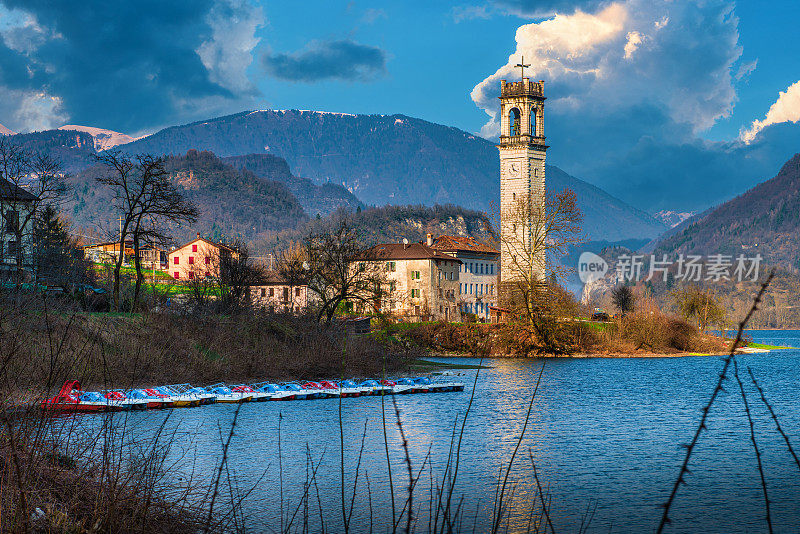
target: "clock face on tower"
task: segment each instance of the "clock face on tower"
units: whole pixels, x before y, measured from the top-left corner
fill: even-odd
[[[517,178],[520,176],[521,172],[521,166],[520,162],[515,161],[511,161],[508,168],[509,170],[509,176],[512,177]]]

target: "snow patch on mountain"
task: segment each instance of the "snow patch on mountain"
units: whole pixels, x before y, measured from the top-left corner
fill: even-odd
[[[1,124],[0,125],[0,135],[15,135],[16,133]]]
[[[678,212],[667,210],[663,210],[653,214],[654,218],[663,222],[667,226],[673,228],[695,215],[695,212]]]
[[[77,125],[64,125],[59,128],[59,130],[81,131],[90,134],[94,138],[95,146],[95,150],[100,151],[107,150],[114,147],[132,142],[141,138],[136,138],[122,133],[100,128]]]

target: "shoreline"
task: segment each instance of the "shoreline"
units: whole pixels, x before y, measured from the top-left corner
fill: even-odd
[[[630,353],[579,353],[560,355],[550,354],[534,355],[530,356],[506,354],[508,355],[495,354],[484,356],[485,359],[565,359],[574,358],[578,359],[599,358],[613,359],[618,358],[640,358],[644,359],[655,358],[707,357],[724,357],[729,354],[725,352],[707,353],[691,352],[657,353],[650,352]],[[752,348],[746,348],[737,349],[736,355],[755,354],[764,354],[778,350],[797,350],[792,347]],[[464,353],[431,352],[428,357],[439,358],[480,358],[480,356]],[[477,366],[456,366],[459,364],[448,364],[444,362],[430,362],[434,364],[440,363],[449,368],[477,368]]]

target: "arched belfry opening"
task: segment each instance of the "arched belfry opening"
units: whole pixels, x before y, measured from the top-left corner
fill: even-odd
[[[519,108],[514,107],[509,110],[509,136],[517,136],[521,134],[521,114]]]
[[[530,107],[530,136],[537,136],[537,111],[536,107]]]

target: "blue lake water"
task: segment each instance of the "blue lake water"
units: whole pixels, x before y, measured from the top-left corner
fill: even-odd
[[[653,532],[686,451],[680,445],[690,440],[722,366],[720,357],[663,358],[490,360],[480,372],[462,443],[456,498],[463,498],[464,530],[485,532],[489,524],[500,465],[506,465],[521,431],[538,372],[545,366],[531,418],[511,474],[513,493],[510,532],[525,531],[531,500],[536,495],[530,456],[551,499],[551,519],[557,532],[577,532],[588,507],[596,508],[588,532]],[[239,489],[255,488],[243,504],[248,525],[252,531],[279,530],[301,501],[310,459],[321,464],[316,474],[326,531],[341,530],[339,435],[339,400],[254,403],[242,405],[229,453],[229,466]],[[707,432],[702,435],[690,464],[691,471],[674,504],[667,532],[763,532],[766,526],[761,485],[739,388],[732,376],[710,413]],[[758,445],[761,449],[775,532],[800,532],[800,472],[745,371],[751,367],[789,436],[800,450],[800,350],[786,350],[737,357],[754,419]],[[364,450],[351,528],[355,532],[386,532],[391,514],[380,397],[342,399],[347,500],[353,490],[356,459],[364,434]],[[475,370],[464,371],[465,392],[396,397],[415,472],[427,463],[414,497],[419,531],[426,531],[431,480],[440,478],[447,460],[454,425],[466,411]],[[174,411],[165,428],[177,432],[173,453],[182,474],[203,482],[212,479],[220,457],[221,437],[227,436],[236,406],[220,405]],[[385,413],[397,504],[403,503],[407,481],[403,453],[391,398],[386,398]],[[126,414],[127,424],[143,435],[154,432],[168,414],[148,412]],[[755,341],[800,347],[800,331],[750,331]],[[310,532],[320,531],[316,491],[309,502]],[[301,531],[302,509],[290,530]],[[478,363],[466,357],[455,362]],[[89,424],[100,419],[83,416]]]

